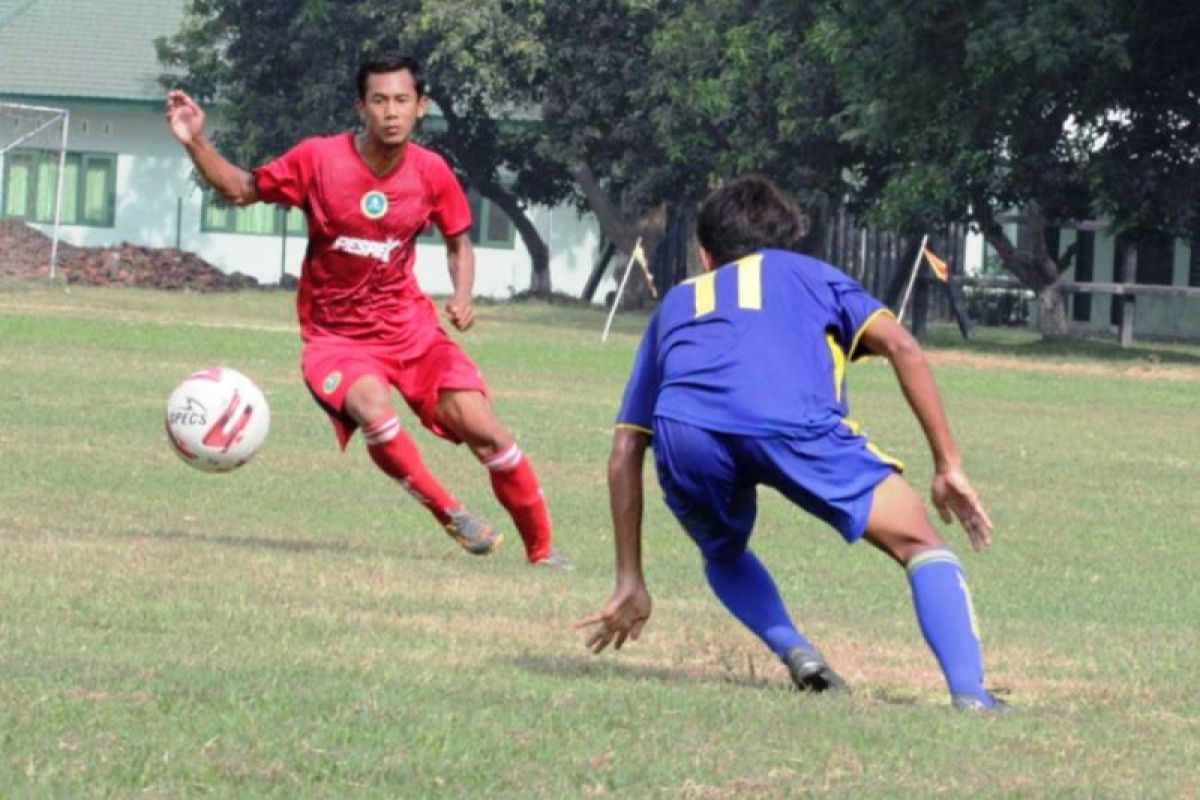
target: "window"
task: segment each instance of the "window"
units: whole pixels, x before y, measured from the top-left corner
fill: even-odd
[[[1173,281],[1175,238],[1166,234],[1153,234],[1138,240],[1138,258],[1136,274],[1136,281],[1141,284],[1162,285],[1171,285]]]
[[[1200,235],[1191,241],[1188,285],[1192,287],[1200,287]]]
[[[113,227],[115,218],[115,189],[117,156],[113,154],[67,152],[65,157],[62,186],[61,223],[99,227]],[[51,150],[16,149],[6,154],[4,162],[4,191],[0,207],[0,216],[39,223],[54,223],[55,195],[58,182],[59,153]]]
[[[306,229],[303,213],[298,209],[263,203],[256,203],[249,206],[234,206],[217,197],[210,191],[205,191],[202,205],[201,230],[205,232],[232,233],[282,236],[284,224],[289,235],[305,235]]]
[[[480,195],[476,190],[470,189],[467,194],[472,217],[472,225],[469,235],[470,241],[477,246],[491,248],[513,248],[515,240],[515,229],[507,214],[493,203]],[[431,225],[421,234],[420,241],[427,243],[440,241],[440,234],[435,225]]]
[[[1093,283],[1095,243],[1095,232],[1090,230],[1080,230],[1077,235],[1078,249],[1075,260],[1075,280],[1080,283]],[[1074,293],[1072,301],[1072,313],[1074,321],[1087,322],[1091,320],[1092,295],[1085,293]]]

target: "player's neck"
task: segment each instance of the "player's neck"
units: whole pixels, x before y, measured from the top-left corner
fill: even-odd
[[[359,155],[367,166],[378,176],[386,175],[395,169],[402,163],[407,147],[407,141],[397,145],[384,144],[365,132],[361,132],[354,135],[353,139],[355,148]]]

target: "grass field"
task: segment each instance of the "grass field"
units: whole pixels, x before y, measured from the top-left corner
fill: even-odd
[[[515,539],[489,560],[465,556],[404,494],[370,466],[357,439],[344,457],[301,382],[290,294],[205,295],[7,285],[0,288],[0,797],[405,797],[539,798],[1200,797],[1200,348],[1152,346],[1124,353],[1107,344],[1041,346],[1024,333],[984,333],[970,346],[936,332],[930,355],[972,476],[998,528],[993,550],[974,556],[957,530],[949,533],[971,577],[991,682],[1022,713],[985,718],[954,715],[913,618],[902,572],[864,545],[852,547],[772,496],[765,497],[755,544],[800,622],[856,690],[851,696],[804,698],[788,692],[785,673],[708,595],[694,550],[673,524],[649,475],[646,558],[656,611],[641,641],[614,655],[589,656],[571,623],[604,603],[613,582],[604,472],[613,414],[644,318],[625,314],[607,345],[600,345],[601,312],[546,305],[481,306],[477,329],[460,338],[492,385],[498,410],[540,470],[561,545],[578,566],[570,575],[527,568]],[[237,366],[257,380],[273,406],[273,431],[257,460],[231,476],[201,475],[175,458],[161,433],[163,403],[179,378],[212,362]],[[853,413],[880,446],[905,459],[922,494],[930,476],[926,449],[885,364],[871,363],[850,370]],[[426,460],[471,506],[501,520],[481,469],[466,452],[420,433]]]

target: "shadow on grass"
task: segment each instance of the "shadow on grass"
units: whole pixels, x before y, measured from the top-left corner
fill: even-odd
[[[921,342],[927,347],[977,353],[1035,359],[1045,358],[1091,360],[1113,363],[1168,363],[1200,366],[1200,346],[1180,343],[1138,343],[1124,349],[1112,338],[1076,336],[1063,339],[1043,339],[1035,332],[1022,329],[976,328],[973,339],[965,342],[959,335],[956,328],[938,326]]]
[[[292,553],[312,553],[321,552],[343,554],[376,555],[383,551],[349,543],[312,540],[290,539],[276,539],[263,537],[170,530],[158,530],[145,533],[128,533],[120,534],[121,538],[134,539],[151,539],[163,541],[180,541],[255,549],[270,550]]]
[[[511,663],[519,669],[541,675],[569,679],[593,679],[606,676],[616,676],[631,681],[648,681],[677,686],[692,684],[710,684],[734,686],[750,689],[796,694],[786,679],[777,679],[751,673],[680,667],[661,667],[619,662],[615,659],[584,655],[565,655],[555,656],[523,655],[511,659]],[[900,708],[915,708],[929,705],[928,700],[915,695],[882,688],[858,689],[851,687],[849,697]],[[997,689],[999,695],[1008,695],[1008,689]]]
[[[658,667],[617,661],[611,658],[583,655],[542,656],[536,655],[525,655],[512,658],[513,665],[526,671],[543,675],[574,679],[582,677],[591,678],[607,675],[617,675],[635,681],[653,681],[669,684],[685,684],[696,683],[734,685],[753,688],[784,689],[785,684],[761,676],[724,671]]]

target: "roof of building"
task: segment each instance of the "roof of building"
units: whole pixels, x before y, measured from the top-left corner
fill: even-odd
[[[0,95],[84,98],[135,101],[161,100],[164,92],[157,80],[164,68],[157,62],[154,39],[177,32],[183,19],[186,0],[0,0]]]

